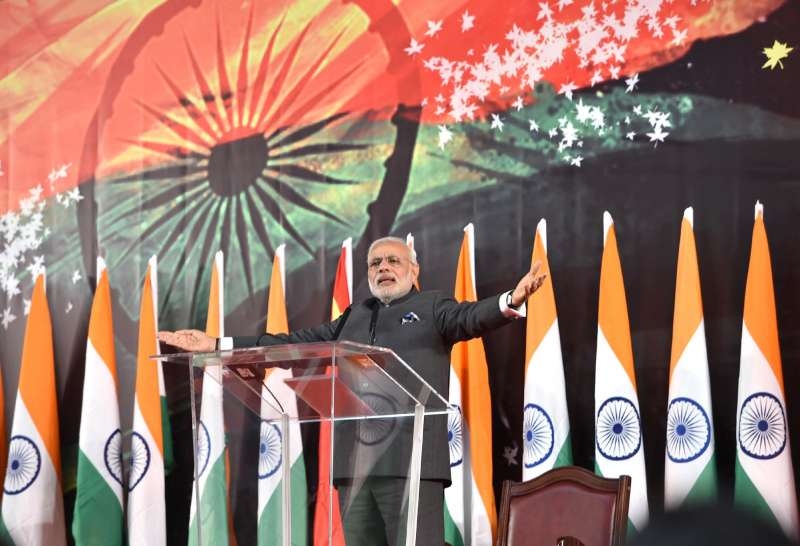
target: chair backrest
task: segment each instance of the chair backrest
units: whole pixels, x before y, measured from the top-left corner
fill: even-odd
[[[625,540],[630,492],[630,476],[622,476],[617,479],[602,478],[582,468],[570,466],[552,470],[530,481],[519,483],[504,481],[502,494],[497,546],[554,546],[564,537],[573,538],[588,546],[621,546]]]

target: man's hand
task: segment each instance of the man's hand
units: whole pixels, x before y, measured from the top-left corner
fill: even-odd
[[[518,307],[527,301],[527,300],[543,283],[547,276],[545,273],[540,273],[541,266],[541,262],[538,260],[532,264],[530,271],[523,276],[515,288],[511,295],[511,302],[514,307]]]
[[[188,352],[212,352],[216,350],[216,339],[207,335],[203,332],[198,330],[180,330],[175,332],[163,331],[158,332],[158,340]]]

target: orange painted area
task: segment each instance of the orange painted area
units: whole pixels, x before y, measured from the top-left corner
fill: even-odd
[[[16,208],[29,189],[44,182],[51,170],[71,161],[71,167],[55,189],[43,183],[45,196],[97,178],[101,179],[168,161],[170,154],[147,147],[145,143],[177,149],[198,138],[204,149],[249,131],[270,134],[278,128],[313,122],[343,112],[370,112],[375,118],[389,118],[399,103],[414,105],[452,91],[452,83],[443,86],[440,76],[422,65],[429,56],[442,56],[453,62],[472,62],[494,43],[502,50],[514,25],[531,32],[540,31],[539,3],[516,0],[484,0],[447,2],[358,0],[343,3],[295,2],[253,2],[245,9],[219,10],[215,2],[182,3],[151,0],[111,7],[97,0],[56,0],[23,7],[0,1],[0,59],[0,85],[6,93],[6,107],[0,110],[11,121],[0,129],[0,161],[9,176],[0,182],[0,213]],[[745,0],[726,2],[676,0],[669,4],[669,13],[680,20],[687,34],[677,42],[669,31],[657,40],[644,31],[627,42],[618,73],[626,75],[662,66],[682,56],[695,41],[738,32],[780,7],[782,0]],[[589,85],[593,72],[572,50],[539,78],[557,88],[570,81],[580,88]],[[501,108],[530,90],[519,78],[489,91],[485,104]],[[555,22],[575,20],[583,5],[577,2],[556,11]],[[405,51],[412,37],[426,43],[422,55],[410,56]],[[433,38],[425,37],[428,21],[443,21],[442,31]],[[425,107],[422,121],[438,123],[451,121]],[[462,33],[461,17],[467,11],[475,16],[475,27]],[[616,14],[620,17],[625,4],[620,1]],[[478,118],[488,114],[479,109]]]
[[[136,393],[136,399],[145,422],[159,450],[163,457],[163,438],[158,376],[158,367],[155,361],[148,357],[156,354],[158,347],[156,337],[157,326],[153,306],[153,294],[151,282],[151,275],[155,273],[148,267],[143,285],[140,307],[140,313],[137,358]]]
[[[744,313],[744,322],[753,339],[766,358],[783,392],[784,388],[777,322],[770,254],[763,216],[759,215],[754,224],[751,251],[745,292]]]
[[[58,405],[56,390],[56,381],[51,318],[45,291],[45,275],[39,275],[35,282],[24,340],[19,379],[19,392],[31,418],[43,441],[60,481],[61,475]]]
[[[636,387],[627,305],[624,284],[615,231],[615,227],[612,223],[607,233],[601,268],[598,319],[598,324],[614,353],[626,372],[634,388]]]

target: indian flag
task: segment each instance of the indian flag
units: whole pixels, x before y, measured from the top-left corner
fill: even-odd
[[[763,216],[763,205],[757,202],[745,294],[738,393],[737,432],[734,503],[757,513],[767,520],[779,525],[790,538],[798,540],[798,508],[790,447],[785,398],[770,257]]]
[[[128,542],[130,546],[166,546],[166,518],[164,468],[164,441],[162,423],[162,409],[159,391],[159,368],[150,356],[158,354],[157,329],[158,322],[157,309],[157,260],[154,255],[149,260],[143,283],[140,306],[137,358],[137,367],[128,487],[127,515],[128,525]]]
[[[693,227],[693,209],[689,207],[685,210],[681,226],[676,279],[672,345],[670,365],[665,464],[665,509],[676,509],[683,505],[715,502],[717,497],[717,482],[710,384],[698,262]]]
[[[572,464],[569,417],[567,408],[565,383],[559,329],[552,278],[547,255],[547,236],[545,219],[541,219],[537,226],[531,261],[532,265],[538,260],[541,264],[541,272],[548,275],[544,283],[527,301],[526,343],[526,360],[523,409],[523,459],[522,479],[526,481],[534,478],[555,467]]]
[[[97,258],[97,283],[89,323],[86,353],[77,468],[77,491],[72,528],[76,546],[108,546],[121,545],[123,538],[123,497],[122,436],[120,428],[116,362],[115,357],[110,284],[105,264],[102,258]]]
[[[601,476],[613,478],[628,474],[631,478],[631,490],[629,514],[629,523],[638,531],[646,525],[649,517],[644,453],[640,414],[632,351],[627,306],[622,271],[613,221],[609,213],[604,211],[604,250],[601,263],[595,383],[595,456],[596,470]]]
[[[291,370],[273,368],[266,370],[265,385],[262,392],[258,475],[259,479],[258,498],[258,545],[263,546],[282,544],[282,449],[283,441],[280,425],[280,414],[274,406],[273,396],[290,418],[289,435],[291,510],[292,523],[291,536],[293,545],[307,545],[307,486],[300,427],[297,421],[297,403],[295,393],[283,381],[292,377]],[[285,244],[276,248],[270,281],[266,329],[269,333],[285,333],[289,332],[285,296]]]
[[[452,349],[449,394],[449,402],[459,408],[460,415],[448,415],[448,431],[452,485],[445,489],[445,541],[454,546],[491,546],[496,526],[496,515],[492,481],[492,437],[491,406],[487,362],[482,340],[478,338],[456,344]],[[459,257],[455,286],[455,299],[459,301],[477,301],[475,282],[474,239],[474,229],[471,223],[464,228],[464,236]]]
[[[197,466],[196,471],[198,478],[194,485],[191,500],[189,539],[190,546],[198,544],[198,532],[202,538],[202,544],[221,545],[228,545],[227,475],[223,403],[223,386],[222,367],[218,365],[210,365],[205,368],[203,378],[200,417],[197,427]],[[215,338],[224,337],[224,307],[222,283],[223,279],[223,255],[220,250],[215,256],[211,276],[209,299],[206,327],[206,334]],[[199,495],[199,511],[196,503]]]
[[[2,515],[11,543],[17,546],[57,546],[66,544],[66,538],[61,481],[61,467],[58,413],[51,319],[45,291],[45,277],[43,273],[36,277],[24,338],[18,388],[8,452],[8,464],[5,476]]]
[[[2,371],[2,367],[0,365],[0,476],[5,477],[7,460],[7,441],[4,410],[5,406],[4,395],[4,387]],[[0,506],[2,502],[3,491],[0,487]],[[2,518],[0,515],[0,523],[2,522]]]
[[[414,236],[409,232],[406,237],[406,243],[410,250],[413,251],[415,250],[415,241]],[[419,277],[414,281],[414,285],[417,290],[421,290],[420,289]]]
[[[314,546],[344,546],[345,542],[338,495],[331,485],[331,467],[332,463],[331,444],[331,437],[332,433],[330,421],[320,420],[320,426],[318,452],[318,477],[315,507],[314,532],[313,542]],[[347,238],[343,243],[338,261],[333,290],[331,319],[336,320],[352,302],[352,238]]]
[[[168,401],[166,391],[163,370],[163,363],[159,359],[156,363],[158,378],[159,397],[161,409],[162,433],[163,443],[162,441],[163,450],[164,468],[165,474],[169,474],[173,469],[175,465],[171,425],[169,415]]]

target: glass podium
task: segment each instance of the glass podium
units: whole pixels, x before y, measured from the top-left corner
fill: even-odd
[[[185,372],[173,368],[171,374],[186,377],[191,418],[193,478],[189,531],[189,545],[206,546],[232,543],[229,533],[235,533],[241,544],[311,546],[346,544],[349,533],[392,534],[394,543],[415,546],[424,422],[427,416],[441,416],[458,411],[391,350],[348,342],[335,342],[258,347],[207,353],[184,353],[159,355],[165,366],[185,367]],[[359,494],[387,480],[400,491],[395,521],[365,521]]]

